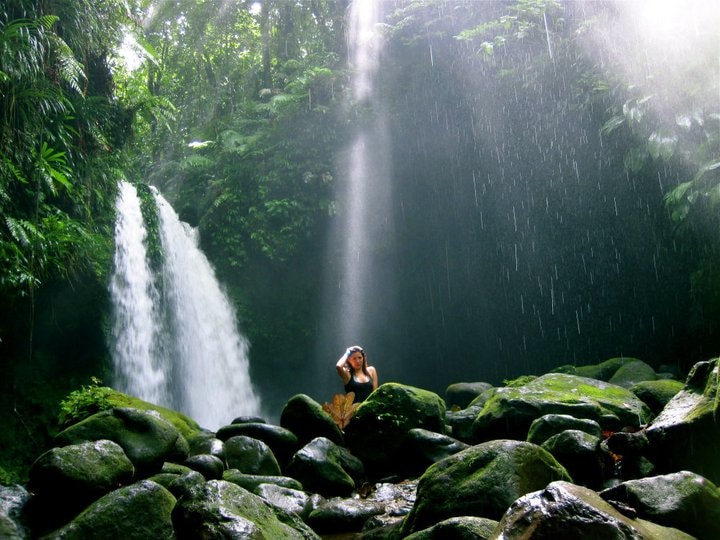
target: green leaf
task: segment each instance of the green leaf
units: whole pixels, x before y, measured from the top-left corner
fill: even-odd
[[[621,115],[617,115],[612,117],[607,121],[603,125],[601,129],[601,133],[605,135],[609,134],[620,126],[625,123],[625,117]]]
[[[648,148],[648,152],[653,159],[661,158],[665,160],[669,160],[673,156],[678,140],[677,136],[673,133],[667,131],[659,130],[654,132],[649,136],[647,144]]]

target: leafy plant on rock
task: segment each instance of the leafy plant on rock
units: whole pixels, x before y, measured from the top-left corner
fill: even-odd
[[[58,420],[61,427],[66,427],[76,423],[98,412],[112,407],[109,397],[113,392],[112,388],[101,386],[102,381],[96,377],[91,377],[91,383],[88,385],[84,385],[79,389],[72,392],[60,403],[60,409]]]

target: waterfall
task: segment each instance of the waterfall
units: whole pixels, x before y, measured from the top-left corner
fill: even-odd
[[[198,246],[198,232],[181,221],[167,201],[155,190],[154,195],[158,211],[160,228],[159,234],[164,256],[161,275],[154,277],[147,262],[145,232],[135,189],[124,182],[118,200],[118,225],[116,229],[116,263],[111,289],[114,306],[114,360],[118,386],[126,392],[157,404],[173,408],[186,414],[208,429],[216,429],[232,420],[237,415],[260,415],[260,403],[249,377],[249,343],[238,330],[235,312],[229,300],[218,282],[213,268]],[[133,222],[133,232],[125,234],[127,220]]]
[[[170,397],[167,386],[167,380],[157,353],[159,323],[161,315],[159,311],[159,296],[147,258],[146,245],[147,234],[141,212],[140,201],[133,185],[121,181],[119,194],[116,201],[117,218],[115,228],[114,272],[110,284],[111,297],[113,301],[113,344],[112,351],[115,369],[114,384],[122,391],[133,394],[147,401],[159,404],[168,403]]]

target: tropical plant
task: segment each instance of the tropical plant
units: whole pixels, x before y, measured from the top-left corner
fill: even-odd
[[[91,377],[90,384],[81,386],[81,388],[73,391],[65,398],[60,403],[60,411],[58,417],[58,424],[62,429],[76,423],[96,413],[111,407],[109,396],[114,392],[110,387],[101,386],[102,381],[96,377]]]

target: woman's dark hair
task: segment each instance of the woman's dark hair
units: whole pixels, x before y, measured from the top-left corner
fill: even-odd
[[[358,346],[352,346],[348,348],[351,353],[358,352],[362,354],[363,360],[362,366],[361,368],[364,374],[370,377],[370,375],[367,369],[367,359],[366,354],[362,347]]]

